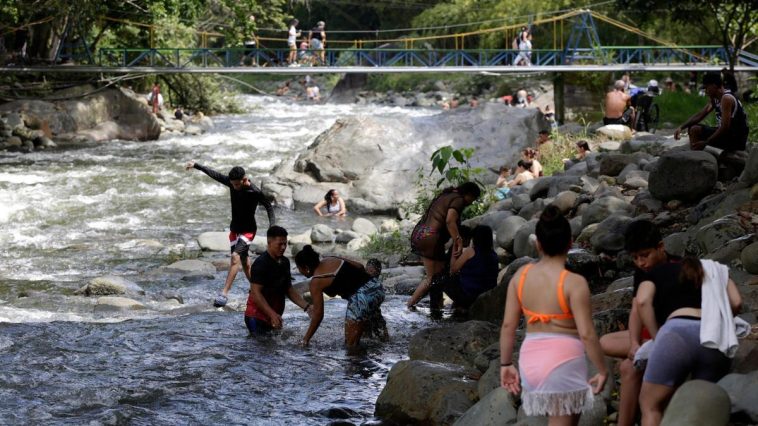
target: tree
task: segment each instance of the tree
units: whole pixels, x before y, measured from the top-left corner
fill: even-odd
[[[754,0],[703,0],[694,2],[675,0],[618,0],[618,4],[622,8],[636,12],[647,14],[656,10],[666,10],[674,20],[694,26],[693,30],[701,30],[707,33],[711,39],[716,40],[727,50],[730,68],[733,70],[738,61],[739,52],[758,40],[758,2]]]

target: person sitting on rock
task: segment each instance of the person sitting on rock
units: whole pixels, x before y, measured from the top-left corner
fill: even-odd
[[[498,200],[502,200],[508,197],[510,192],[510,188],[508,185],[508,178],[510,175],[510,169],[506,166],[501,166],[499,170],[499,174],[496,183],[496,189],[495,196]]]
[[[459,186],[446,188],[436,197],[431,201],[426,211],[412,231],[410,240],[412,252],[420,256],[423,262],[426,276],[416,289],[407,303],[408,309],[413,308],[426,294],[434,281],[442,278],[446,260],[445,246],[452,237],[453,243],[453,253],[460,254],[463,248],[462,241],[458,226],[460,218],[465,207],[472,204],[481,194],[481,190],[475,182],[466,182]]]
[[[557,206],[549,205],[544,209],[536,226],[537,248],[540,254],[539,261],[520,267],[510,281],[507,290],[505,311],[500,334],[500,380],[503,387],[514,395],[521,391],[522,408],[527,416],[549,416],[548,424],[578,424],[580,414],[591,408],[594,398],[592,393],[599,393],[605,385],[608,373],[593,321],[589,287],[583,276],[565,270],[567,254],[572,245],[571,226]],[[516,332],[519,326],[522,312],[526,320],[526,336],[520,348],[517,370],[513,362],[513,352]],[[598,373],[588,380],[587,355]]]
[[[510,180],[507,185],[510,188],[523,184],[530,180],[535,179],[535,177],[530,170],[532,167],[532,163],[528,161],[519,160],[514,175],[515,175],[514,179]]]
[[[550,139],[550,132],[547,130],[540,130],[538,134],[538,138],[535,142],[535,147],[540,154],[544,149],[551,145],[552,141]]]
[[[575,146],[577,151],[574,159],[563,159],[564,167],[565,171],[569,169],[574,165],[579,163],[585,160],[588,153],[592,152],[591,151],[589,144],[586,140],[581,140],[576,142]]]
[[[357,346],[370,321],[377,316],[377,310],[381,316],[380,308],[385,296],[384,290],[378,277],[372,277],[361,264],[350,260],[338,257],[326,257],[322,259],[316,251],[310,245],[306,245],[294,258],[299,272],[310,279],[309,287],[313,305],[313,311],[310,324],[303,339],[303,345],[308,346],[324,317],[324,294],[334,297],[338,296],[348,301],[345,318],[345,342],[348,347],[353,348]]]
[[[625,88],[626,84],[621,80],[616,80],[613,90],[607,93],[605,99],[605,114],[603,121],[603,125],[618,124],[629,126],[634,122],[634,110],[631,106],[631,96],[625,92]]]
[[[333,216],[342,217],[346,216],[347,212],[344,200],[340,196],[336,189],[330,189],[325,195],[323,199],[316,204],[313,208],[318,216]]]
[[[444,280],[441,290],[453,300],[455,309],[459,311],[467,309],[477,298],[481,294],[497,286],[498,260],[493,248],[493,230],[488,226],[480,225],[475,227],[471,233],[471,244],[465,248],[459,256],[453,256],[450,268],[451,279]]]
[[[720,73],[707,73],[703,78],[703,84],[709,100],[705,107],[699,112],[695,114],[675,130],[674,137],[678,140],[683,129],[688,129],[691,150],[703,150],[706,145],[728,151],[745,151],[749,130],[745,111],[741,103],[731,91],[725,88]],[[700,124],[714,110],[716,114],[717,126],[711,127]]]
[[[284,255],[287,245],[287,231],[279,226],[271,226],[267,232],[267,250],[256,259],[251,268],[250,289],[244,319],[250,335],[259,335],[282,327],[282,316],[285,304],[285,296],[311,316],[312,314],[311,304],[305,301],[303,297],[292,285],[292,279],[289,260]]]
[[[525,148],[522,152],[522,159],[526,162],[531,162],[531,166],[529,170],[534,177],[538,177],[543,176],[543,168],[537,159],[538,155],[538,151],[532,148]]]
[[[643,325],[633,298],[626,330],[605,334],[600,339],[601,348],[606,356],[622,359],[619,367],[621,378],[619,395],[620,399],[617,422],[618,426],[632,426],[635,422],[638,405],[638,399],[644,371],[634,367],[633,360],[637,351],[643,343],[652,338],[649,332]],[[659,265],[670,262],[678,262],[678,258],[670,256],[666,253],[660,231],[654,223],[648,220],[641,219],[630,223],[624,233],[625,249],[631,258],[635,266],[635,271],[633,279],[633,296],[637,291],[640,283],[645,280],[646,274],[653,268]]]
[[[710,260],[703,261],[688,257],[677,263],[666,263],[653,268],[639,287],[635,299],[642,323],[651,333],[653,345],[648,358],[640,394],[640,406],[642,413],[642,425],[659,425],[669,401],[678,387],[690,377],[695,380],[703,380],[715,383],[728,373],[731,365],[730,356],[734,356],[738,346],[733,316],[739,314],[742,302],[737,286],[729,277],[729,272],[726,266]]]

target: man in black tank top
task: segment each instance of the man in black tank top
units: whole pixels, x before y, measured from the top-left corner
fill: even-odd
[[[696,150],[702,150],[707,146],[711,146],[728,151],[745,150],[749,131],[746,114],[740,102],[732,92],[725,88],[720,73],[709,73],[704,76],[703,81],[706,93],[709,98],[709,102],[702,110],[691,117],[686,122],[676,129],[674,136],[678,140],[683,129],[688,129],[691,149]],[[716,111],[717,127],[706,126],[699,123],[707,117],[712,111]]]

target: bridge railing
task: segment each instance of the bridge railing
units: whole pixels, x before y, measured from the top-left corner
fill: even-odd
[[[303,66],[315,65],[323,66],[400,67],[405,66],[428,67],[467,66],[511,66],[520,51],[509,49],[468,49],[464,50],[442,49],[349,49],[326,49],[323,65],[315,51],[298,52],[299,64]],[[258,66],[287,66],[288,49],[202,48],[119,49],[102,48],[98,52],[98,65],[105,67],[228,68],[253,65]],[[636,46],[606,46],[593,49],[556,50],[550,49],[531,49],[531,63],[536,66],[578,64],[713,64],[727,62],[726,50],[719,46],[640,47]]]

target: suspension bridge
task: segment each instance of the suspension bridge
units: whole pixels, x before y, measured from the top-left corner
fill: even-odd
[[[137,23],[133,24],[150,27],[150,48],[102,48],[92,51],[83,36],[76,37],[74,42],[61,43],[53,63],[44,65],[17,64],[0,66],[0,72],[9,73],[35,72],[94,73],[245,73],[268,74],[353,73],[379,73],[478,72],[509,73],[598,71],[704,71],[719,70],[729,63],[729,52],[722,46],[711,45],[683,46],[668,42],[592,10],[575,10],[527,22],[452,34],[382,39],[331,40],[321,59],[319,52],[306,50],[299,52],[301,59],[297,66],[287,66],[289,51],[284,38],[256,37],[255,47],[208,47],[208,40],[222,34],[201,32],[201,47],[191,48],[153,47],[152,26]],[[552,29],[552,49],[530,49],[531,66],[513,66],[520,51],[515,49],[478,49],[465,47],[480,37],[503,37],[504,46],[509,46],[522,26]],[[596,20],[655,44],[642,46],[608,46],[602,44],[597,31]],[[758,71],[758,55],[738,51],[735,71]],[[76,29],[70,25],[66,30],[66,35],[73,35]],[[567,22],[571,27],[566,38],[564,31]]]

